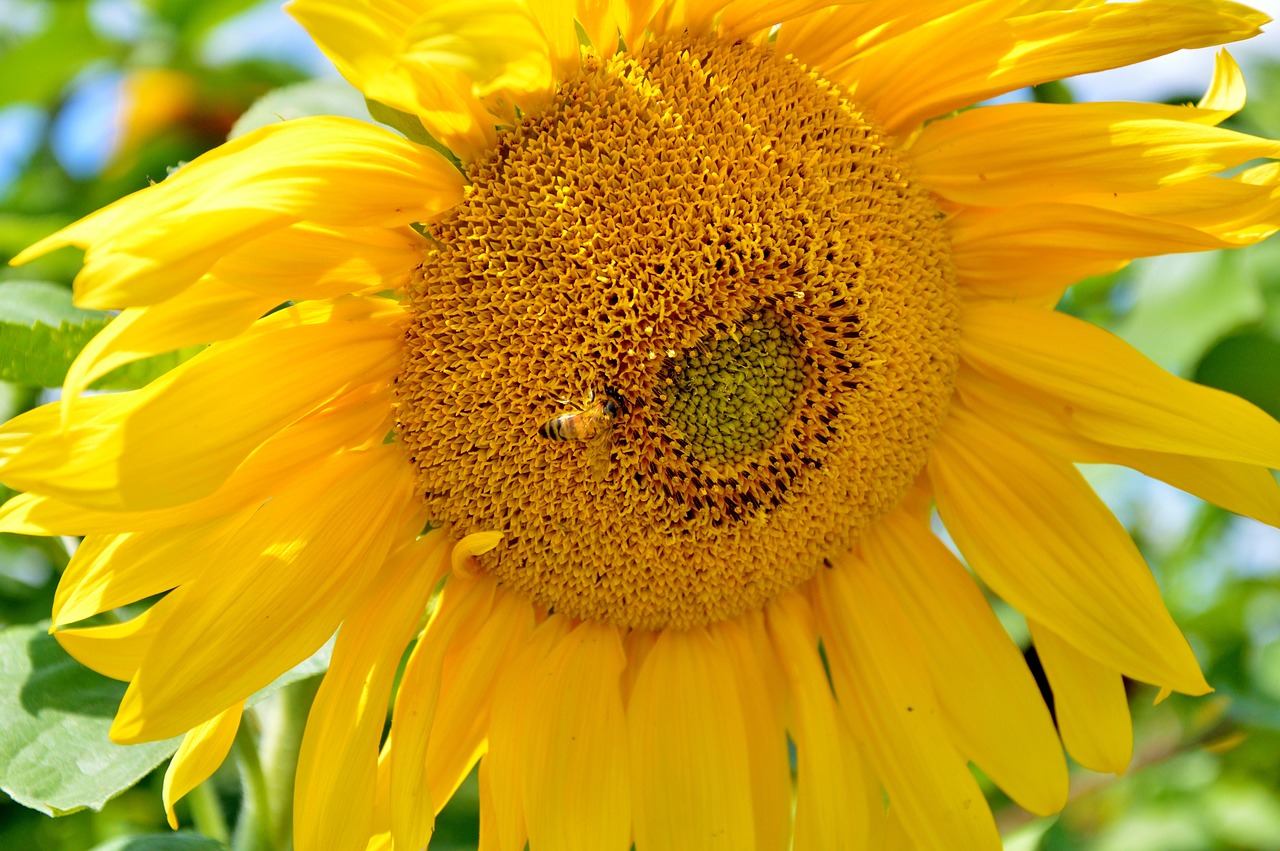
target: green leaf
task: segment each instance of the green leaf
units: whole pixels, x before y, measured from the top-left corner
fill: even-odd
[[[1207,353],[1197,366],[1194,377],[1196,381],[1241,396],[1264,410],[1273,417],[1280,419],[1280,340],[1261,330],[1251,330],[1235,334],[1222,340]]]
[[[354,118],[368,122],[370,118],[364,104],[364,97],[356,90],[342,79],[318,79],[274,89],[256,100],[235,123],[229,135],[232,140],[258,128],[301,117],[324,115],[336,115]]]
[[[1215,252],[1204,254],[1176,255],[1139,261],[1132,267],[1138,275],[1133,287],[1134,308],[1113,330],[1159,364],[1175,374],[1188,375],[1209,346],[1233,329],[1259,319],[1266,307],[1252,278],[1242,272],[1243,257],[1237,252]]]
[[[18,803],[54,816],[89,807],[98,811],[111,798],[136,783],[175,751],[180,739],[125,747],[109,741],[107,735],[114,714],[127,684],[106,678],[78,664],[41,626],[23,625],[0,631],[0,788]]]
[[[10,281],[0,285],[0,380],[45,387],[60,386],[73,359],[88,341],[108,323],[110,313],[82,310],[73,305],[70,291],[55,284],[38,281]]]
[[[87,808],[100,810],[107,801],[134,785],[173,753],[182,739],[128,746],[113,744],[108,737],[111,722],[127,685],[88,670],[68,655],[47,631],[47,624],[16,626],[0,631],[0,789],[20,804],[54,816]],[[251,706],[288,684],[326,671],[333,642],[247,700]]]
[[[120,837],[94,847],[91,851],[222,851],[225,847],[222,843],[199,834],[185,831],[172,833],[140,835]]]

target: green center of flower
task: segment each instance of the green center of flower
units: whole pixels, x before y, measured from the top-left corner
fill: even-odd
[[[670,387],[660,394],[665,422],[680,436],[689,457],[699,462],[722,464],[752,455],[776,440],[790,414],[805,381],[799,350],[778,317],[769,311],[742,323],[732,333],[671,362]]]

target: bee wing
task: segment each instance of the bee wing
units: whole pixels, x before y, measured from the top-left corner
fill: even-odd
[[[611,428],[605,426],[597,436],[588,441],[585,450],[586,460],[593,479],[597,481],[602,481],[607,478],[610,466],[612,445],[611,434]]]

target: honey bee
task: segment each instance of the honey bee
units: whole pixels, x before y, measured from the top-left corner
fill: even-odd
[[[612,429],[616,419],[626,411],[625,403],[616,391],[606,388],[598,398],[593,391],[584,408],[554,417],[542,423],[538,431],[541,437],[552,440],[585,442],[588,467],[596,480],[603,480],[608,474],[610,458]]]

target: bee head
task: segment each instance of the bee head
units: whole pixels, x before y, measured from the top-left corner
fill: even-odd
[[[603,391],[604,395],[611,401],[616,408],[615,416],[621,416],[626,414],[628,409],[623,397],[614,388],[606,386]]]

